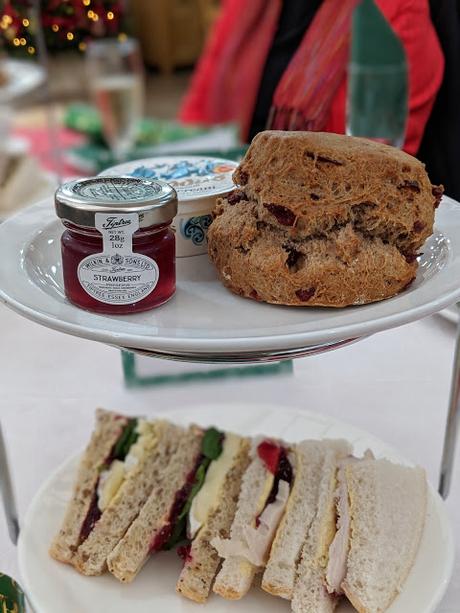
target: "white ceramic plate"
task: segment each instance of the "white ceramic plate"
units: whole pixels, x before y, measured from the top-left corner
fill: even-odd
[[[180,572],[181,563],[173,552],[161,553],[151,559],[131,585],[121,585],[110,575],[94,578],[82,577],[69,567],[54,561],[47,554],[48,546],[62,519],[66,502],[69,497],[78,459],[74,458],[67,461],[41,488],[31,505],[25,519],[19,542],[19,561],[23,585],[37,613],[99,613],[104,610],[113,613],[150,613],[154,611],[172,613],[196,613],[200,607],[183,599],[175,593],[175,584]],[[399,454],[371,435],[342,423],[321,415],[279,407],[269,407],[257,405],[215,405],[207,407],[190,407],[184,410],[165,413],[165,417],[179,423],[195,422],[205,426],[213,424],[219,427],[252,435],[263,433],[293,441],[309,438],[346,438],[354,445],[355,453],[360,454],[370,447],[376,456],[408,464]],[[400,594],[387,613],[429,613],[435,610],[447,587],[453,568],[453,538],[441,498],[430,488],[426,524],[416,562]],[[213,595],[203,609],[218,613],[285,612],[290,610],[289,604],[254,588],[246,598],[238,602],[228,602]],[[347,604],[341,604],[336,613],[350,613],[356,610]]]
[[[394,298],[373,304],[339,309],[282,307],[259,303],[233,295],[222,286],[206,255],[180,259],[177,263],[178,290],[174,298],[161,307],[145,313],[126,316],[103,316],[90,313],[73,306],[66,300],[63,291],[59,242],[62,229],[50,201],[44,201],[18,214],[0,226],[0,299],[23,315],[42,324],[64,332],[114,345],[173,354],[188,352],[208,356],[230,353],[265,352],[300,348],[368,335],[389,328],[395,327],[437,312],[460,298],[460,204],[446,197],[437,213],[437,229],[424,246],[416,281],[405,291]]]
[[[45,73],[42,67],[35,62],[22,60],[11,60],[9,59],[2,63],[2,70],[6,72],[7,80],[3,86],[0,86],[0,103],[5,103],[10,102],[15,99],[28,93],[43,83],[45,77]]]

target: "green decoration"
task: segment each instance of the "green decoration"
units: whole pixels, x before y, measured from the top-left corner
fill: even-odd
[[[25,613],[25,596],[23,590],[17,582],[8,576],[0,573],[0,613]]]
[[[138,420],[136,419],[130,419],[124,429],[122,433],[115,446],[113,454],[114,459],[123,461],[127,456],[132,445],[134,445],[137,440],[139,435],[136,429],[137,428]]]

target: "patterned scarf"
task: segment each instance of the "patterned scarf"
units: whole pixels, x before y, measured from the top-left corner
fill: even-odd
[[[282,7],[282,0],[224,0],[221,15],[216,23],[182,110],[182,118],[187,117],[187,104],[199,101],[200,115],[205,118],[206,123],[215,123],[239,120],[243,139],[248,134],[262,73],[277,27]],[[279,129],[301,129],[320,130],[325,127],[331,103],[345,73],[348,58],[352,12],[360,0],[324,0],[317,12],[300,45],[290,62],[275,92],[267,127]]]
[[[352,11],[361,0],[324,0],[297,50],[282,77],[275,91],[267,127],[282,130],[303,130],[322,131],[327,123],[331,103],[344,76],[349,56]]]

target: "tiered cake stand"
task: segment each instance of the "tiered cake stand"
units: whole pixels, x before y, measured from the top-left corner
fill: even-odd
[[[292,308],[263,304],[241,298],[230,293],[219,282],[207,256],[177,259],[177,293],[171,301],[161,307],[145,313],[127,316],[108,316],[98,315],[76,308],[66,300],[63,289],[60,249],[61,223],[56,219],[52,200],[39,203],[21,212],[0,226],[0,300],[24,316],[46,326],[63,332],[154,357],[192,362],[220,363],[256,363],[277,361],[312,355],[339,348],[369,335],[431,315],[460,300],[460,204],[445,197],[436,217],[436,230],[426,243],[420,256],[417,278],[409,288],[394,298],[377,303],[340,309]],[[460,410],[460,337],[458,337],[452,379],[452,390],[446,430],[439,489],[444,498],[448,495],[452,473]]]

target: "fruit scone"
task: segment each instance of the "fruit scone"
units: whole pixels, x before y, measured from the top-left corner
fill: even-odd
[[[208,235],[209,254],[223,283],[236,294],[256,300],[285,305],[341,307],[368,303],[392,297],[407,287],[415,278],[418,266],[417,253],[433,231],[434,214],[442,196],[443,186],[432,186],[422,162],[396,148],[364,139],[326,133],[267,131],[256,136],[234,175],[237,188],[226,197],[218,200]]]

